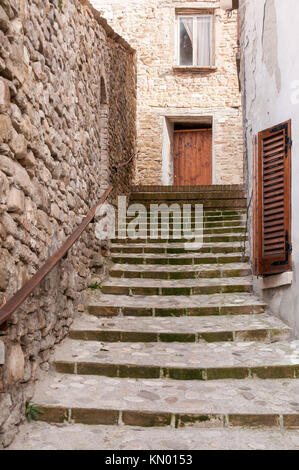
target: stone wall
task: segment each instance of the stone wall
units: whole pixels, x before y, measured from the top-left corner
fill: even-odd
[[[224,184],[241,183],[243,179],[243,157],[242,112],[236,63],[237,41],[237,11],[227,12],[219,8],[219,1],[149,0],[90,0],[93,4],[114,28],[120,34],[137,50],[138,92],[137,131],[138,137],[138,151],[136,184],[172,184],[172,175],[169,166],[167,152],[168,130],[177,121],[182,120],[194,122],[203,117],[210,117],[213,121],[214,154],[213,159],[213,183]],[[216,69],[196,71],[184,71],[175,69],[175,26],[176,8],[188,8],[196,9],[214,7],[215,25],[215,63]]]
[[[99,199],[104,189],[112,183],[115,195],[129,193],[133,175],[135,149],[136,71],[134,50],[109,27],[104,19],[84,0],[0,0],[0,305],[13,296],[75,229],[89,210]],[[66,336],[76,311],[83,308],[83,296],[89,284],[91,271],[102,264],[100,257],[101,248],[94,235],[93,224],[72,248],[68,254],[10,319],[6,329],[1,329],[0,366],[0,448],[9,444],[25,411],[25,401],[30,399],[40,368],[47,371],[54,346]]]

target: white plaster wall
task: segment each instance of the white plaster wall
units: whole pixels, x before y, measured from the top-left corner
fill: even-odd
[[[250,196],[252,183],[252,136],[264,129],[292,118],[292,136],[293,140],[292,159],[292,205],[293,279],[293,285],[268,290],[262,294],[273,312],[283,319],[295,329],[295,333],[299,338],[299,209],[299,79],[299,0],[241,0],[240,12],[241,16],[241,28],[242,82],[244,105],[245,127],[247,151],[248,191]]]

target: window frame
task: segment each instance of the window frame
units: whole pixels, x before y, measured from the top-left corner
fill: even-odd
[[[195,13],[185,13],[181,12],[176,14],[176,41],[175,66],[185,68],[200,68],[204,69],[211,68],[215,68],[215,25],[214,20],[215,16],[213,12]],[[211,64],[203,65],[198,65],[197,60],[197,55],[198,43],[197,39],[198,35],[197,18],[203,18],[201,17],[210,18],[210,24],[211,58]],[[180,20],[183,18],[193,19],[193,35],[194,39],[193,52],[193,61],[192,65],[182,65],[180,62]]]

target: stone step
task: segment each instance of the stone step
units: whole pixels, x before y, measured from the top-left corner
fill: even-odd
[[[154,226],[147,224],[140,223],[139,225],[127,226],[126,230],[121,232],[121,231],[116,230],[114,239],[120,239],[133,238],[137,233],[137,237],[148,237],[153,233],[157,233],[161,238],[161,234],[163,234],[162,238],[171,236],[171,238],[189,236],[190,231],[192,235],[195,231],[205,237],[209,237],[228,236],[238,234],[243,235],[246,233],[245,226],[241,221],[238,226],[224,227],[216,225],[216,228],[203,228],[203,224],[199,223],[191,223],[187,222],[187,224],[176,225],[174,226],[170,223]]]
[[[183,213],[189,214],[189,212],[194,213],[200,209],[201,210],[200,202],[195,200],[190,202],[184,207],[173,204],[154,202],[148,202],[149,212],[168,214],[178,214],[176,213],[185,214]],[[230,208],[210,209],[202,208],[203,215],[208,216],[225,216],[242,215],[246,216],[248,210],[241,208]],[[130,217],[135,214],[144,215],[143,209],[135,208],[128,208],[126,215]]]
[[[195,229],[195,224],[198,231],[203,232],[204,235],[222,235],[228,233],[232,234],[233,233],[244,233],[247,227],[242,222],[238,222],[238,225],[229,225],[225,227],[221,226],[209,227],[205,227],[206,224],[200,223],[192,224],[191,228]],[[157,227],[159,232],[167,230],[171,233],[175,232],[179,230],[183,234],[183,227],[179,226],[178,230],[176,226],[174,228],[171,222],[166,224],[159,223]],[[143,231],[147,234],[151,234],[151,231],[156,231],[156,227],[151,227],[150,223],[140,223],[137,227],[138,231]],[[189,231],[189,225],[188,228]]]
[[[159,217],[164,216],[172,218],[177,216],[190,218],[190,216],[194,217],[196,214],[200,213],[205,217],[217,217],[219,220],[224,217],[231,217],[235,216],[238,220],[241,217],[245,219],[246,217],[247,211],[242,209],[234,209],[216,210],[218,209],[207,210],[201,207],[201,205],[189,204],[183,207],[179,206],[176,207],[172,205],[160,205],[153,203],[155,204],[149,204],[145,212],[143,207],[139,209],[139,203],[137,208],[132,208],[127,210],[126,215],[127,220],[138,217],[143,218],[149,218],[150,215],[154,215]]]
[[[201,200],[206,201],[213,200],[240,199],[244,200],[245,199],[243,190],[231,190],[229,189],[225,191],[219,190],[207,191],[205,188],[204,190],[190,191],[180,191],[158,192],[151,191],[147,192],[136,192],[131,194],[130,202],[150,201],[155,200],[160,202],[169,201],[192,200]]]
[[[124,253],[120,254],[116,253],[112,253],[111,257],[113,262],[117,264],[134,264],[147,265],[145,264],[154,265],[179,265],[183,266],[196,265],[217,264],[236,263],[249,262],[249,257],[240,251],[235,253],[209,253],[209,255],[202,253],[192,253],[185,252],[181,254],[145,253]]]
[[[267,314],[251,315],[208,317],[150,317],[140,317],[136,323],[136,317],[118,317],[112,320],[83,315],[76,319],[71,328],[70,337],[77,340],[113,342],[205,342],[242,341],[258,341],[271,342],[285,340],[290,337],[290,328],[278,319]]]
[[[244,185],[240,184],[213,184],[209,185],[136,185],[132,187],[132,198],[135,194],[146,193],[171,193],[175,192],[180,194],[182,192],[189,192],[193,193],[197,191],[211,192],[220,191],[226,192],[229,191],[244,191]]]
[[[205,209],[216,210],[224,210],[233,208],[237,210],[241,209],[245,210],[247,207],[247,203],[246,199],[242,198],[230,198],[232,199],[217,198],[205,199],[196,197],[192,197],[188,198],[188,196],[182,195],[178,198],[176,194],[174,198],[168,199],[163,198],[159,199],[155,197],[151,197],[147,200],[143,199],[138,200],[130,199],[130,204],[141,204],[146,207],[150,207],[151,204],[177,204],[181,206],[192,203],[195,204],[202,204]]]
[[[171,344],[154,342],[146,343],[123,343],[119,342],[103,345],[95,341],[84,341],[67,339],[56,349],[55,358],[56,371],[65,374],[94,375],[113,377],[149,379],[160,378],[182,380],[255,379],[292,379],[299,378],[299,341],[285,341],[268,344],[253,341],[249,342],[183,343],[176,342]]]
[[[191,222],[193,223],[198,221],[204,224],[204,225],[212,223],[220,226],[224,224],[230,225],[231,223],[236,224],[242,224],[246,222],[245,215],[241,214],[231,215],[218,215],[213,214],[209,215],[204,215],[200,220],[193,214],[190,216],[181,216],[180,219],[181,222]],[[149,224],[151,220],[149,212],[147,215],[138,215],[138,222],[144,225]],[[172,215],[165,220],[162,220],[160,215],[158,218],[158,223],[164,222],[171,223],[171,224],[175,221],[179,222]],[[126,218],[126,223],[128,224],[136,220],[137,216],[135,215]]]
[[[137,317],[150,316],[160,317],[193,316],[228,315],[259,314],[265,312],[265,303],[258,300],[256,296],[247,293],[202,295],[192,296],[178,296],[175,300],[173,296],[128,296],[106,295],[94,292],[90,294],[87,310],[90,314],[103,317],[128,316],[139,316]]]
[[[183,233],[177,232],[164,231],[164,233],[159,231],[155,232],[140,231],[143,229],[139,229],[133,234],[134,238],[132,239],[129,231],[126,238],[118,238],[112,239],[112,248],[116,245],[131,244],[146,244],[185,243],[189,243],[194,241],[194,236],[191,240],[185,237]],[[248,236],[243,233],[245,232],[237,232],[233,233],[223,234],[203,235],[203,243],[238,242],[248,240]],[[200,231],[196,230],[197,237],[203,233]],[[138,238],[135,237],[138,235]]]
[[[193,249],[193,242],[184,243],[153,243],[149,244],[145,243],[119,244],[111,244],[111,254],[121,253],[119,254],[129,253],[156,254],[154,253],[169,254],[181,254],[193,252],[194,257],[201,253],[242,253],[244,250],[244,243],[238,241],[211,243],[206,242],[199,248]],[[247,248],[247,243],[245,243],[245,248]]]
[[[241,219],[242,220],[235,220],[221,221],[217,221],[203,222],[204,229],[205,228],[219,228],[226,227],[224,228],[235,227],[242,227],[246,226],[245,220]]]
[[[78,375],[74,376],[57,374],[48,376],[35,393],[34,401],[44,414],[39,416],[40,420],[55,423],[67,422],[94,425],[122,425],[146,427],[169,426],[176,428],[196,426],[218,428],[244,426],[251,428],[256,427],[299,428],[299,405],[298,400],[299,380],[252,380],[248,382],[237,380],[223,380],[221,389],[212,383],[197,381],[185,381],[182,388],[182,381],[170,380],[135,380]]]
[[[127,295],[146,295],[150,296],[154,295],[177,296],[183,295],[183,296],[203,294],[225,293],[248,292],[252,292],[252,279],[249,275],[248,277],[222,278],[169,280],[141,279],[132,279],[112,278],[105,281],[102,285],[102,294]]]
[[[164,450],[169,451],[178,450],[182,451],[197,450],[299,450],[299,430],[273,428],[265,427],[256,429],[252,428],[229,427],[225,428],[195,427],[188,427],[176,429],[169,427],[156,427],[146,428],[129,426],[89,425],[64,423],[57,425],[44,422],[32,422],[21,425],[21,430],[8,450],[114,450],[129,450]]]
[[[247,276],[251,275],[251,266],[246,263],[226,263],[228,264],[216,265],[214,264],[198,265],[174,266],[170,265],[145,265],[115,264],[109,271],[111,277],[121,278],[166,279],[170,280],[177,279],[186,279],[211,278],[216,277],[220,278],[225,277],[234,277]]]

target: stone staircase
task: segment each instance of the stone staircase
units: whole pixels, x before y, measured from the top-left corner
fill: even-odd
[[[166,239],[114,240],[111,247],[112,261],[109,278],[102,286],[102,290],[91,293],[87,310],[74,321],[69,338],[56,349],[54,368],[37,387],[34,400],[44,412],[40,417],[41,422],[32,424],[22,432],[11,448],[130,449],[276,449],[299,448],[299,361],[299,346],[297,341],[291,341],[291,330],[278,319],[268,313],[265,305],[252,292],[252,280],[246,244],[246,202],[239,186],[215,187],[167,188],[155,187],[135,188],[131,202],[145,203],[202,202],[204,206],[204,246],[197,252],[185,250],[184,240]]]

